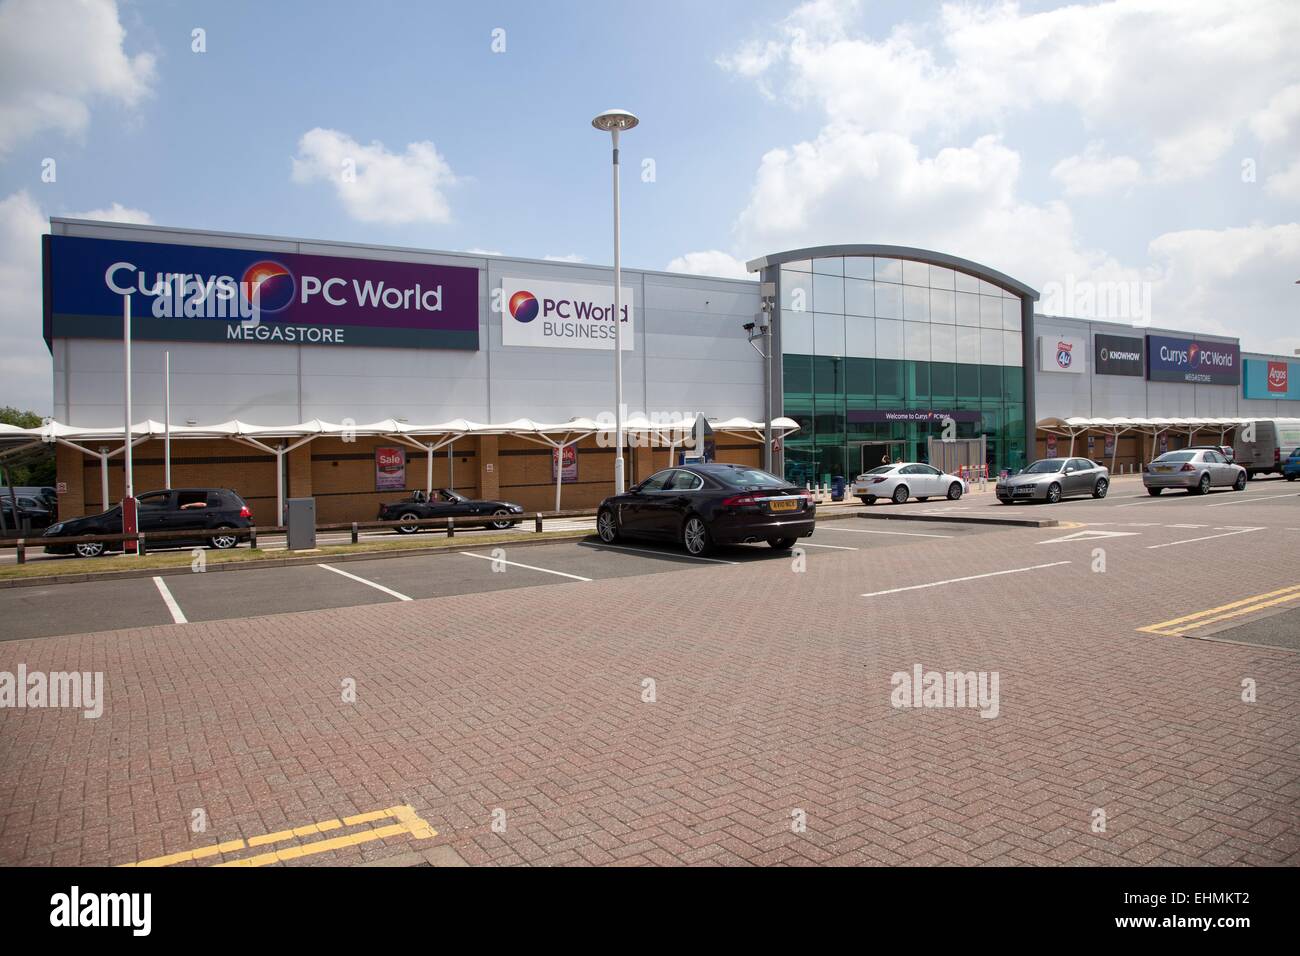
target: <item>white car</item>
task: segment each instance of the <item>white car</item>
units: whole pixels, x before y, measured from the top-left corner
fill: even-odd
[[[853,485],[853,494],[867,505],[872,505],[879,498],[888,498],[899,505],[913,497],[925,502],[929,497],[945,497],[950,500],[959,500],[968,487],[960,477],[945,473],[927,464],[906,462],[879,466],[864,473],[856,478]]]

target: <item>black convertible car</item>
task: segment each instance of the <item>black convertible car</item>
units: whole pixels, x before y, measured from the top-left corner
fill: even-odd
[[[800,538],[813,534],[816,504],[805,490],[758,468],[733,464],[708,463],[667,469],[657,473],[621,495],[605,498],[597,512],[597,533],[603,542],[612,543],[625,536],[680,541],[691,555],[705,554],[712,545],[764,541],[776,549],[789,549]]]
[[[514,516],[523,513],[523,506],[514,503],[499,501],[471,499],[452,490],[437,488],[429,495],[420,490],[415,491],[407,498],[394,503],[380,505],[378,519],[382,521],[411,521],[411,525],[398,525],[397,532],[410,535],[422,529],[413,523],[421,519],[472,516],[493,516],[498,519],[488,523],[488,527],[498,530],[505,530],[519,523]]]

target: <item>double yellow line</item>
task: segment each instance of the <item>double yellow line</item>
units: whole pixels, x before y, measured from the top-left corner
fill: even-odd
[[[1138,628],[1139,632],[1170,636],[1184,636],[1188,632],[1292,601],[1300,599],[1300,583],[1279,590],[1243,599],[1193,614],[1163,622]]]
[[[287,861],[405,834],[417,839],[430,839],[438,833],[407,804],[341,818],[328,820],[271,833],[175,853],[123,865],[129,867],[162,867],[197,861],[246,849],[251,849],[392,818],[397,822],[352,833],[213,864],[220,867],[252,867]]]

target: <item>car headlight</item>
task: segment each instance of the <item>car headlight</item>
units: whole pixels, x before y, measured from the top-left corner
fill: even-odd
[[[47,528],[45,534],[48,535],[54,535],[60,533],[63,528],[63,523],[55,523]]]

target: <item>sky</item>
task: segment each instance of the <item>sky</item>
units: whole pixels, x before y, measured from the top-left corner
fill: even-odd
[[[52,215],[609,264],[612,260],[608,136],[590,128],[591,117],[610,107],[632,110],[642,123],[623,138],[623,264],[635,268],[745,277],[745,261],[789,248],[849,242],[921,246],[983,262],[1043,292],[1040,311],[1239,336],[1246,349],[1292,354],[1300,345],[1300,3],[1289,0],[1131,0],[1063,5],[1049,3],[712,0],[501,2],[162,2],[158,0],[0,0],[0,403],[48,414],[52,406],[50,358],[41,336],[40,239]]]

